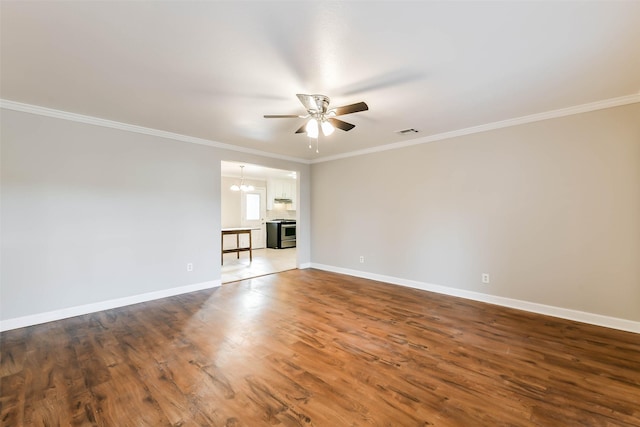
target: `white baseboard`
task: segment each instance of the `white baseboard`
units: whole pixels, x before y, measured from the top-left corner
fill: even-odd
[[[311,263],[304,263],[299,265],[298,269],[306,269],[311,268]]]
[[[518,309],[526,311],[566,319],[640,334],[640,322],[569,309],[487,294],[410,280],[361,271],[314,263],[310,263],[312,268],[364,278],[413,288],[473,300]]]
[[[49,322],[91,313],[164,298],[181,294],[212,288],[221,286],[221,280],[210,281],[157,291],[104,301],[31,315],[0,321],[0,332],[25,327]]]

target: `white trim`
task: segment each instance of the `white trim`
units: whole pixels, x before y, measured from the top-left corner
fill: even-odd
[[[315,263],[311,263],[312,268],[398,285],[482,302],[565,319],[636,333],[640,333],[640,322],[570,309],[503,297],[444,286],[399,278],[361,271]]]
[[[438,141],[471,134],[572,115],[640,102],[640,93],[628,95],[594,102],[505,120],[485,124],[418,138],[340,154],[332,156],[317,158],[312,160],[280,155],[263,151],[180,134],[83,115],[8,100],[0,99],[0,108],[24,112],[89,124],[117,129],[209,146],[305,164],[312,164],[396,149]]]
[[[640,102],[640,93],[629,95],[565,108],[490,123],[438,134],[423,137],[379,146],[326,157],[317,158],[311,161],[312,164],[368,154],[396,149],[438,141],[466,135],[472,134],[529,123],[572,115]]]
[[[239,146],[170,132],[114,121],[73,113],[8,100],[0,99],[0,108],[23,112],[88,124],[143,134],[185,142],[215,147],[229,150],[257,155],[300,163],[309,164],[309,160],[266,152],[260,150],[247,148]]]
[[[299,264],[301,265],[297,268],[300,269],[307,269],[312,268],[312,267],[311,263],[302,263],[304,264]]]
[[[0,321],[0,332],[54,321],[101,311],[145,302],[178,295],[221,286],[221,280],[214,280],[212,281],[204,282],[178,287],[115,299],[57,310]]]

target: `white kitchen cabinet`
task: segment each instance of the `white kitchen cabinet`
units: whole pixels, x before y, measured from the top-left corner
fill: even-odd
[[[267,182],[267,209],[270,210],[274,209],[274,199],[290,199],[291,203],[286,205],[286,210],[296,210],[297,202],[297,183],[295,180],[273,179],[269,179]]]

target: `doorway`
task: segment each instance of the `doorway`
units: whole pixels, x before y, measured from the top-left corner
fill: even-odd
[[[297,172],[275,169],[244,163],[221,161],[221,228],[251,228],[252,261],[248,251],[223,254],[222,259],[221,278],[223,284],[297,268],[297,248],[276,249],[267,244],[268,232],[267,225],[277,220],[297,221]],[[237,236],[224,236],[221,249],[245,248],[249,246],[249,233]]]

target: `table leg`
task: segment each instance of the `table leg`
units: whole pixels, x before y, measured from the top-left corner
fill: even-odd
[[[252,262],[252,232],[253,231],[249,230],[249,246],[250,258],[250,262]]]
[[[236,248],[238,249],[240,248],[239,241],[239,235],[241,234],[237,233],[236,235],[237,241]],[[237,259],[239,259],[239,253],[241,252],[237,251],[236,253],[237,255]]]
[[[223,265],[224,250],[223,245],[224,247],[224,234],[221,234],[221,265]]]

